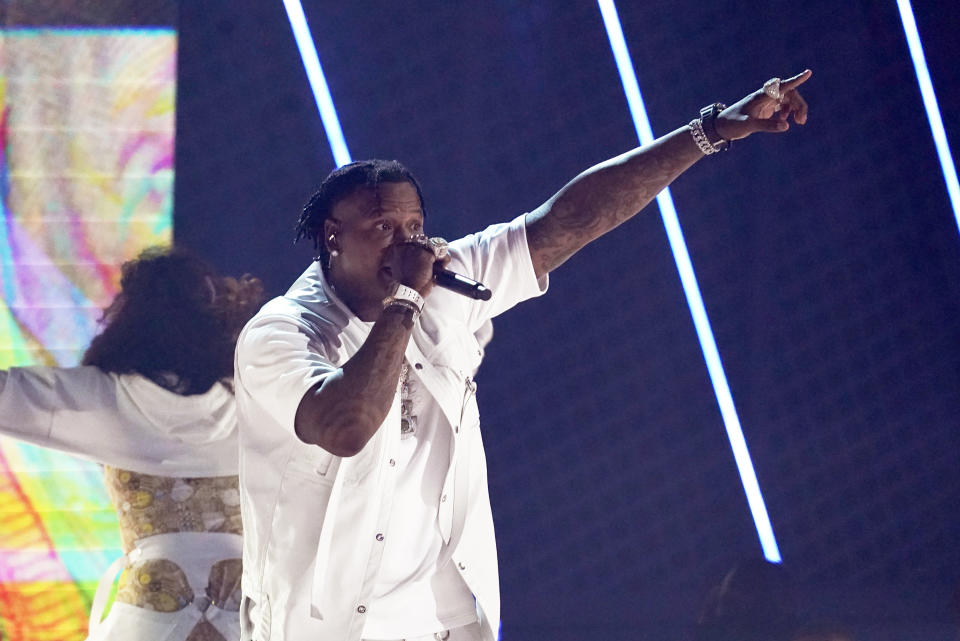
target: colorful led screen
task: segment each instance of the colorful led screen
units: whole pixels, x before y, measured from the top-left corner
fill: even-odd
[[[0,39],[0,368],[32,364],[77,365],[96,328],[101,309],[117,291],[120,264],[147,246],[171,242],[176,45],[176,32],[169,27],[5,27]],[[92,595],[102,571],[121,552],[117,527],[97,465],[9,440],[0,440],[0,639],[14,641],[84,639]]]

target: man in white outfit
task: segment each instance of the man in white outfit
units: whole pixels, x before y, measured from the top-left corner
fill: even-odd
[[[808,107],[795,89],[811,75],[809,70],[787,81],[775,79],[728,108],[718,103],[705,108],[699,118],[646,146],[627,152],[583,172],[535,211],[445,245],[424,236],[424,207],[420,187],[409,171],[395,161],[360,161],[333,171],[307,205],[300,219],[299,236],[313,239],[320,255],[285,295],[268,303],[245,329],[237,344],[236,385],[241,437],[241,496],[245,529],[242,624],[244,639],[329,641],[394,640],[494,641],[498,635],[500,606],[495,543],[473,375],[483,354],[475,335],[491,318],[546,290],[548,274],[584,246],[631,217],[697,160],[757,131],[782,132],[789,128],[788,117],[805,124]],[[493,292],[487,301],[433,287],[435,273],[444,268],[485,284]]]

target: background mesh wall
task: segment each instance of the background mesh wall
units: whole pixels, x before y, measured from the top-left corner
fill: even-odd
[[[805,90],[812,106],[810,124],[781,136],[754,137],[696,167],[676,182],[673,193],[786,566],[836,608],[869,626],[874,638],[946,619],[948,597],[960,577],[958,439],[960,245],[894,2],[652,2],[618,4],[654,131],[664,133],[684,124],[710,100],[734,101],[772,76],[815,70]],[[558,269],[549,294],[501,317],[479,380],[501,562],[505,638],[677,638],[705,592],[736,559],[761,554],[661,223],[653,206]],[[426,187],[429,232],[451,238],[532,209],[582,169],[635,145],[636,140],[600,17],[594,3],[304,3],[353,157],[397,157],[412,168]],[[255,271],[279,293],[308,264],[310,249],[290,247],[291,226],[300,207],[333,163],[282,7],[252,3],[239,12],[208,4],[182,10],[176,238],[207,251],[232,271]],[[942,105],[956,102],[957,7],[932,1],[914,3]],[[947,132],[957,149],[958,116],[945,108]],[[937,638],[929,627],[916,638]]]

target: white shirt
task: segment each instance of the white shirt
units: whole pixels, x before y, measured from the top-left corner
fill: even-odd
[[[37,445],[58,450],[99,463],[148,474],[172,477],[206,477],[234,475],[238,474],[236,416],[233,395],[225,385],[217,384],[203,394],[184,396],[167,390],[140,375],[119,375],[105,372],[94,366],[63,368],[36,366],[0,371],[0,433]]]
[[[236,383],[241,445],[240,472],[244,525],[243,638],[261,641],[356,641],[360,638],[380,571],[397,481],[397,459],[400,449],[399,403],[396,397],[382,426],[358,455],[343,459],[297,439],[293,419],[302,396],[317,383],[342,375],[340,367],[360,349],[370,330],[328,288],[319,265],[314,262],[284,296],[269,302],[245,328],[237,344]],[[499,592],[495,543],[473,375],[483,354],[474,334],[491,318],[546,290],[546,278],[538,284],[527,245],[523,215],[509,223],[495,226],[450,244],[450,269],[485,283],[494,292],[490,301],[475,301],[438,288],[432,292],[405,352],[424,388],[438,404],[442,428],[451,433],[450,459],[443,476],[436,524],[458,574],[474,595],[485,640],[495,641],[499,622]]]
[[[387,534],[382,561],[365,619],[362,637],[366,639],[389,639],[419,637],[473,623],[478,619],[473,597],[451,560],[452,551],[445,542],[438,520],[445,477],[450,464],[453,433],[444,420],[440,406],[427,392],[412,366],[408,368],[406,389],[411,402],[413,432],[401,436],[395,459],[397,480],[386,528]]]

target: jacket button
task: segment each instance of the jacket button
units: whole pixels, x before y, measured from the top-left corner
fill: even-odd
[[[364,614],[366,611],[366,607],[363,605],[359,605],[357,608],[357,612],[361,614]]]
[[[423,365],[420,363],[415,363],[415,369],[420,370],[424,369],[423,368]]]
[[[396,463],[395,459],[390,458],[388,462],[389,466],[393,467],[397,464]]]
[[[465,565],[461,562],[458,562],[458,567],[460,570],[464,570],[466,569]]]
[[[384,539],[384,535],[381,533],[377,533],[376,536],[376,540],[382,542]]]

